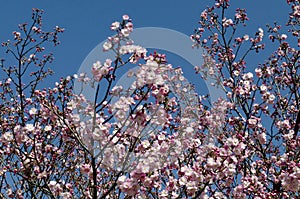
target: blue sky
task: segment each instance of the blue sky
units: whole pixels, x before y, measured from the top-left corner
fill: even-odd
[[[54,51],[55,61],[51,67],[56,73],[49,81],[49,86],[60,77],[76,73],[84,59],[93,48],[113,33],[109,29],[110,24],[116,20],[120,20],[123,14],[128,14],[133,20],[135,27],[160,27],[172,29],[183,33],[189,35],[193,33],[193,29],[197,27],[197,23],[200,15],[207,5],[211,5],[215,1],[211,0],[190,0],[186,1],[180,0],[154,0],[150,1],[130,0],[123,1],[119,0],[100,1],[98,0],[58,0],[46,1],[20,0],[8,1],[0,0],[1,4],[0,21],[0,40],[4,41],[12,38],[11,32],[16,30],[17,24],[25,22],[30,22],[31,12],[31,8],[36,7],[44,10],[44,28],[49,29],[57,25],[65,28],[65,33],[60,37],[61,43]],[[250,31],[249,35],[254,34],[258,27],[264,27],[266,23],[271,23],[276,20],[284,24],[288,16],[289,9],[284,0],[233,0],[231,4],[235,7],[245,7],[251,20],[248,26],[243,30]],[[173,56],[171,61],[173,65],[178,65],[189,64],[182,60]],[[186,76],[193,81],[202,81],[193,77]],[[6,57],[1,48],[0,57]],[[258,61],[262,62],[265,58]]]

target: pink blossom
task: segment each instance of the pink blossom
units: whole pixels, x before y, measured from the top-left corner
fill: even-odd
[[[103,50],[106,51],[110,50],[113,46],[111,42],[105,42],[103,45]]]
[[[127,28],[125,28],[121,30],[122,35],[125,37],[129,37],[129,36],[131,32],[131,30]]]
[[[233,25],[233,20],[231,19],[224,19],[223,21],[223,25],[224,27],[228,27]]]
[[[128,15],[124,15],[122,16],[123,20],[129,20],[129,16]]]
[[[111,25],[111,30],[117,30],[120,26],[120,22],[113,22]]]
[[[84,174],[88,174],[91,170],[90,165],[88,164],[82,164],[80,167],[81,172]]]
[[[282,34],[281,37],[282,40],[286,40],[287,39],[287,35],[286,34]]]

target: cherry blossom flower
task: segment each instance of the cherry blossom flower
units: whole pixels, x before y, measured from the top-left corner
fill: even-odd
[[[261,28],[252,36],[247,35],[241,36],[236,29],[245,25],[248,19],[245,9],[235,9],[234,18],[227,18],[226,10],[230,8],[229,0],[216,0],[214,4],[201,13],[199,27],[191,37],[196,46],[203,48],[203,65],[195,67],[197,74],[215,81],[213,85],[218,86],[226,92],[226,96],[211,104],[207,96],[199,96],[184,76],[183,69],[169,65],[165,55],[155,52],[148,55],[145,48],[135,45],[129,34],[134,30],[130,16],[124,15],[121,22],[113,22],[110,28],[114,33],[103,45],[104,50],[111,50],[116,56],[115,60],[96,61],[91,67],[92,77],[84,73],[59,79],[52,88],[38,90],[38,82],[35,75],[32,81],[23,82],[18,86],[19,68],[7,69],[8,78],[0,82],[0,119],[1,143],[0,152],[2,159],[0,170],[2,180],[3,196],[9,198],[41,197],[70,198],[83,196],[87,198],[219,198],[286,198],[298,196],[300,179],[299,150],[299,129],[298,76],[297,72],[299,53],[290,38],[298,39],[297,20],[299,8],[297,1],[288,0],[292,10],[287,26],[291,30],[284,32],[278,24],[267,26],[265,32]],[[35,65],[41,58],[46,65],[51,58],[39,54],[46,53],[46,47],[39,45],[41,41],[57,44],[57,34],[64,30],[56,26],[50,34],[43,31],[41,16],[42,11],[34,8],[32,30],[28,33],[26,24],[19,24],[19,30],[13,33],[13,43],[5,42],[3,47],[8,49],[8,54],[16,51],[15,55],[22,71],[24,64]],[[269,33],[273,45],[277,45],[269,58],[249,67],[247,61],[252,52],[260,53],[265,47],[262,41],[265,33]],[[137,65],[139,69],[130,71],[129,77],[135,79],[128,89],[115,83],[121,67],[128,65]],[[89,101],[83,93],[75,94],[72,90],[74,81],[78,81],[82,87],[91,86],[97,89],[94,101]],[[17,50],[23,48],[22,40],[37,45],[24,54]],[[41,67],[31,67],[39,68],[27,77],[30,78],[32,74],[49,74]],[[1,67],[5,69],[5,62],[1,63]],[[15,164],[12,160],[19,160]]]

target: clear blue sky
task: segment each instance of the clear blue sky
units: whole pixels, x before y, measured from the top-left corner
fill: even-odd
[[[186,1],[180,0],[153,0],[149,1],[133,0],[109,0],[105,1],[97,0],[53,0],[49,1],[17,0],[12,1],[0,0],[1,4],[0,21],[0,38],[1,42],[12,38],[11,32],[16,29],[17,24],[24,22],[30,22],[31,12],[31,8],[36,7],[44,10],[44,28],[48,29],[58,25],[65,28],[65,32],[60,38],[62,44],[54,50],[55,60],[52,67],[57,74],[51,80],[56,81],[59,77],[71,74],[76,73],[84,59],[95,46],[112,34],[109,28],[111,22],[120,19],[123,14],[128,14],[133,20],[135,27],[160,27],[173,29],[188,35],[193,34],[193,29],[197,27],[197,23],[201,12],[205,9],[206,5],[211,5],[215,0],[190,0]],[[231,5],[247,8],[248,14],[251,20],[248,26],[245,30],[250,30],[254,34],[258,27],[264,27],[266,23],[271,23],[274,21],[278,21],[284,24],[288,16],[289,9],[284,0],[233,0]],[[0,57],[6,57],[1,49]],[[179,60],[178,65],[185,64]]]

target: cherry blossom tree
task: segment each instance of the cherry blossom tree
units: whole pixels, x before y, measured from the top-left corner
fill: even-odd
[[[121,21],[113,22],[110,28],[114,33],[103,45],[103,50],[114,52],[115,59],[98,60],[91,67],[91,76],[83,73],[61,78],[53,88],[40,88],[40,82],[53,72],[45,67],[54,60],[52,54],[47,54],[46,49],[48,44],[59,45],[58,35],[64,31],[60,26],[48,32],[43,30],[42,21],[43,10],[33,9],[32,24],[19,24],[19,31],[13,32],[13,40],[1,43],[10,59],[1,59],[1,66],[6,77],[0,83],[0,152],[1,156],[0,173],[0,190],[1,198],[116,198],[257,198],[299,198],[300,182],[300,139],[298,134],[300,121],[299,100],[299,28],[300,5],[298,0],[288,0],[291,10],[285,27],[275,24],[260,28],[257,32],[242,36],[240,30],[247,24],[248,18],[245,9],[237,8],[234,15],[230,16],[230,0],[216,0],[213,6],[209,6],[201,13],[199,26],[191,37],[193,48],[200,47],[204,49],[202,66],[195,66],[195,72],[202,77],[214,80],[214,85],[223,89],[226,94],[226,99],[221,98],[210,106],[208,97],[199,96],[194,90],[193,86],[185,79],[181,68],[171,65],[167,60],[166,56],[157,52],[149,52],[141,46],[135,45],[129,36],[134,30],[132,20],[125,14]],[[116,84],[119,68],[137,65],[139,69],[128,72],[129,77],[135,79],[129,89]],[[277,47],[267,60],[258,60],[261,50]],[[93,100],[87,99],[83,92],[86,87],[95,87],[95,95]],[[80,82],[81,89],[79,93],[73,92],[74,82]],[[247,61],[253,58],[257,59],[257,65],[253,67],[248,66]],[[273,44],[264,44],[266,40],[270,40]],[[17,62],[9,63],[12,59]]]

